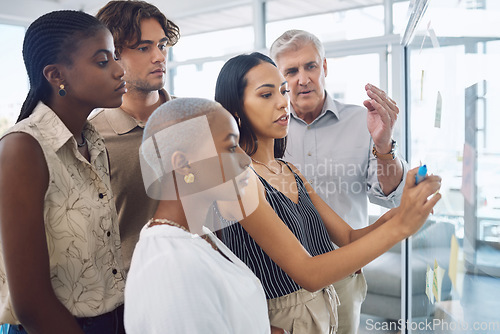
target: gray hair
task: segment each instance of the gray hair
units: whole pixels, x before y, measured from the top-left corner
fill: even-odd
[[[303,30],[299,30],[293,29],[285,32],[272,43],[270,50],[270,55],[273,60],[277,62],[277,58],[282,54],[292,50],[295,51],[303,47],[309,43],[312,43],[315,47],[318,53],[322,59],[325,58],[325,51],[323,46],[321,42],[318,37],[309,32]]]
[[[171,163],[172,154],[177,151],[192,152],[199,148],[201,143],[206,143],[213,140],[209,124],[209,117],[211,113],[222,108],[220,104],[210,100],[199,98],[177,98],[158,107],[149,118],[145,126],[140,154],[141,169],[147,195],[157,199],[173,199],[177,198],[174,187],[170,188],[169,194],[162,193],[166,187],[158,187],[158,181],[164,185],[172,182],[172,173],[173,167]],[[213,154],[216,150],[214,145],[213,150],[205,150],[205,154]],[[154,183],[156,187],[151,187]]]

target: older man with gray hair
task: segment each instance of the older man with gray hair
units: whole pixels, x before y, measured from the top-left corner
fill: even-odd
[[[322,198],[337,214],[354,228],[360,228],[368,225],[368,199],[373,203],[387,207],[394,207],[399,205],[407,169],[405,163],[396,153],[396,143],[392,136],[393,128],[398,116],[399,110],[395,102],[380,89],[370,84],[364,87],[369,98],[363,102],[364,106],[345,104],[332,99],[325,89],[325,78],[328,73],[324,47],[319,39],[311,33],[301,30],[289,30],[276,39],[270,49],[270,54],[277,64],[280,71],[288,82],[290,91],[291,113],[287,148],[285,159],[297,166]],[[338,333],[356,333],[359,325],[361,305],[366,295],[367,286],[363,274],[359,271],[334,284],[340,299]]]

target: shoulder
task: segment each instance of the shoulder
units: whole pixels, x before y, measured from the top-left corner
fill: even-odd
[[[10,132],[3,136],[0,140],[0,159],[9,159],[9,161],[17,161],[25,159],[36,159],[39,155],[39,157],[43,158],[43,152],[40,144],[36,138],[29,134],[24,132]]]
[[[290,167],[292,171],[300,177],[303,178],[303,177],[299,170],[295,165],[290,162],[283,160],[282,161],[284,162]]]
[[[29,134],[21,132],[12,132],[4,136],[0,141],[0,178],[5,181],[5,185],[10,180],[14,180],[18,186],[23,184],[27,186],[31,185],[33,187],[37,184],[39,180],[44,182],[40,183],[46,186],[45,181],[48,182],[49,172],[44,153],[40,144],[34,137]]]
[[[348,115],[358,117],[366,117],[367,111],[367,110],[364,106],[353,104],[348,104],[337,101],[338,100],[333,100],[332,103],[333,105],[336,109],[342,115]]]

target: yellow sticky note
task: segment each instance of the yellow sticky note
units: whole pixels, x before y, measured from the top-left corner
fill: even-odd
[[[428,298],[430,303],[433,304],[434,302],[434,296],[432,292],[432,288],[434,273],[432,269],[431,269],[429,265],[427,265],[426,280],[426,287],[425,292]]]
[[[455,236],[456,235],[452,235],[451,239],[450,252],[449,267],[448,275],[452,283],[453,287],[457,288],[456,287],[457,267],[459,248],[458,242]]]
[[[441,301],[441,296],[442,280],[444,276],[445,272],[445,270],[440,267],[437,262],[437,260],[435,260],[434,267],[434,275],[433,279],[432,292],[434,296],[436,301],[439,302]]]

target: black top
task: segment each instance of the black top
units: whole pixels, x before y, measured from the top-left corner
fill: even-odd
[[[314,206],[300,177],[294,173],[298,191],[298,203],[296,204],[285,195],[276,189],[263,178],[256,173],[265,188],[267,200],[276,213],[297,238],[310,255],[315,256],[334,250],[334,246],[330,239],[321,217]],[[279,267],[271,259],[240,225],[226,220],[222,217],[215,207],[217,215],[224,227],[221,231],[220,236],[222,240],[255,274],[261,280],[267,299],[271,299],[286,295],[302,288],[294,281]],[[292,171],[287,163],[288,168]]]

